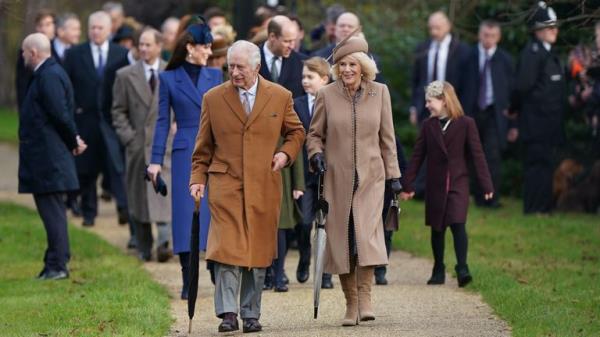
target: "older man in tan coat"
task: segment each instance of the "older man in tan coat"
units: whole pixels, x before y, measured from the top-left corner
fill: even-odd
[[[263,329],[259,323],[262,286],[264,282],[265,270],[276,256],[278,219],[280,212],[282,185],[280,170],[294,161],[303,144],[305,133],[303,127],[294,110],[291,92],[258,76],[260,66],[260,51],[255,45],[247,41],[236,41],[229,50],[227,57],[230,81],[212,89],[204,95],[200,127],[192,159],[190,191],[194,199],[204,195],[205,189],[209,185],[209,204],[211,212],[211,226],[209,231],[206,258],[215,262],[216,285],[214,298],[216,315],[224,320],[219,326],[219,332],[238,330],[238,293],[244,332],[255,332]],[[284,139],[282,145],[278,147],[280,136]]]

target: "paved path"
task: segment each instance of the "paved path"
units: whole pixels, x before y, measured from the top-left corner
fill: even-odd
[[[335,290],[322,290],[319,320],[312,319],[312,280],[304,284],[295,283],[295,269],[298,259],[297,252],[291,251],[287,258],[286,271],[291,280],[289,293],[275,293],[271,291],[263,293],[261,322],[265,331],[254,336],[471,336],[511,336],[511,330],[507,323],[496,317],[489,306],[483,302],[480,296],[457,288],[455,279],[447,275],[447,284],[443,286],[426,286],[425,282],[430,274],[432,263],[426,259],[414,257],[407,253],[396,251],[392,253],[388,275],[389,286],[373,286],[373,297],[377,320],[349,328],[340,326],[345,307],[345,302],[337,277],[335,277]],[[171,310],[174,322],[168,336],[187,336],[188,323],[186,302],[178,299],[181,279],[178,260],[173,259],[167,263],[145,262],[144,267],[155,280],[167,288],[171,297]],[[30,195],[17,195],[17,149],[12,146],[0,144],[0,200],[10,200],[33,208],[33,201]],[[224,336],[217,332],[218,319],[213,316],[212,288],[207,271],[201,268],[199,294],[192,336]],[[128,233],[127,227],[117,225],[113,204],[102,203],[96,225],[91,230],[114,245],[125,249]],[[71,218],[71,222],[79,226],[82,219]],[[239,333],[227,336],[243,335]]]

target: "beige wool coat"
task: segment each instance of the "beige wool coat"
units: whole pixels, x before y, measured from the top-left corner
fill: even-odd
[[[383,265],[388,263],[384,239],[382,216],[385,180],[400,177],[396,151],[394,129],[389,91],[386,85],[364,79],[361,84],[360,97],[352,99],[342,83],[338,80],[320,89],[316,97],[313,117],[307,137],[306,144],[309,158],[320,151],[324,154],[327,165],[324,183],[324,195],[329,204],[329,212],[327,216],[325,228],[327,235],[325,262],[325,271],[334,274],[344,274],[349,272],[349,221],[351,208],[354,217],[355,240],[358,256],[358,265],[362,266]],[[353,194],[353,187],[356,183],[357,187]],[[355,182],[355,173],[359,180]]]
[[[274,154],[281,151],[287,154],[290,160],[289,164],[293,163],[304,142],[305,131],[293,108],[292,95],[288,90],[259,76],[256,98],[251,114],[247,117],[239,98],[238,90],[228,81],[208,91],[203,98],[200,127],[192,157],[192,167],[190,184],[207,184],[211,223],[208,236],[206,259],[236,266],[264,268],[270,266],[277,253],[277,231],[280,214],[282,191],[282,181],[281,172],[273,172],[271,167]],[[278,145],[282,136],[283,144]]]
[[[146,165],[150,163],[152,144],[158,111],[159,77],[156,73],[157,85],[153,93],[146,79],[142,61],[138,61],[134,64],[121,69],[117,72],[113,90],[113,105],[111,110],[114,128],[121,142],[125,148],[127,196],[129,211],[136,221],[146,223],[171,222],[171,200],[169,196],[163,196],[155,193],[152,183],[143,179]],[[170,175],[170,151],[166,156],[161,171],[161,176],[167,185],[170,193],[171,182]],[[163,71],[166,65],[161,59],[159,69]],[[172,143],[172,134],[168,140]]]

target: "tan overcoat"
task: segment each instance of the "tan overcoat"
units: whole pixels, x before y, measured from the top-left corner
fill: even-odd
[[[150,163],[152,144],[158,111],[159,77],[156,73],[157,85],[153,93],[145,76],[142,60],[121,69],[117,73],[113,89],[113,102],[112,111],[113,125],[118,136],[125,149],[127,198],[129,210],[136,221],[146,223],[171,221],[171,197],[156,194],[151,183],[143,179],[143,175],[146,169],[146,165]],[[171,182],[170,175],[170,150],[165,159],[161,172],[161,176],[167,185],[170,193]],[[161,59],[159,69],[163,70],[166,65]],[[171,135],[169,142],[173,141]]]
[[[240,101],[238,91],[229,81],[206,92],[203,100],[200,127],[192,157],[192,167],[190,184],[207,184],[211,221],[208,237],[206,258],[225,264],[247,267],[268,267],[276,256],[277,244],[277,229],[280,213],[282,186],[281,172],[272,172],[271,166],[274,154],[281,151],[288,155],[291,164],[303,146],[305,131],[293,108],[292,94],[282,87],[259,76],[256,99],[249,117],[247,117]],[[280,136],[284,138],[283,144],[278,146]]]
[[[306,144],[309,158],[320,152],[324,153],[327,165],[324,183],[324,195],[329,204],[329,212],[326,223],[327,241],[325,259],[325,272],[340,274],[349,273],[349,245],[348,231],[351,208],[353,213],[358,262],[359,266],[382,265],[388,262],[385,248],[382,215],[385,180],[400,177],[396,151],[390,96],[386,85],[366,80],[362,80],[360,94],[356,100],[351,98],[340,79],[320,89],[315,100],[315,112],[308,134]],[[353,187],[356,183],[357,189],[353,194]],[[359,180],[355,182],[355,172]]]

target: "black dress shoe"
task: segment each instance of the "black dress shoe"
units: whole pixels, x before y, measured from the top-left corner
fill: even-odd
[[[71,200],[73,201],[69,201],[67,206],[71,211],[74,217],[80,217],[82,216],[82,212],[81,208],[76,200]]]
[[[84,219],[82,223],[82,226],[85,227],[90,227],[94,226],[94,220],[92,220]]]
[[[263,286],[263,290],[269,290],[273,289],[273,277],[271,276],[271,272],[268,268],[265,277]]]
[[[262,327],[258,320],[258,319],[253,318],[243,319],[243,332],[246,333],[258,332],[262,330]]]
[[[169,243],[168,241],[164,243],[159,245],[158,246],[156,250],[157,258],[158,262],[159,262],[163,263],[168,261],[173,255],[172,251],[169,247]]]
[[[124,225],[128,223],[129,219],[128,213],[126,208],[120,208],[117,210],[118,214],[118,221],[119,225]]]
[[[239,327],[237,318],[237,314],[233,313],[224,313],[222,316],[222,321],[218,327],[218,331],[221,332],[230,332],[239,330]]]
[[[70,276],[69,275],[67,271],[46,270],[46,271],[37,278],[40,280],[59,280],[66,279]]]
[[[301,263],[299,263],[297,268],[296,275],[297,281],[300,283],[304,283],[308,280],[309,276],[309,264]]]
[[[283,284],[284,285],[276,286],[274,288],[274,292],[288,292],[289,289],[288,289],[287,285]]]
[[[375,281],[376,285],[387,285],[388,283],[387,278],[386,280],[385,274],[380,272],[381,273],[375,273]]]
[[[458,265],[454,267],[457,275],[458,285],[460,287],[464,287],[471,282],[472,282],[472,277],[470,273],[467,265],[458,267]]]
[[[110,202],[112,200],[112,196],[110,192],[106,190],[103,189],[100,195],[101,200],[105,202]]]
[[[289,285],[289,280],[286,274],[284,272],[282,279],[283,283],[287,285],[288,283]]]
[[[137,242],[135,238],[135,237],[131,236],[127,244],[127,248],[130,249],[136,249],[137,247]]]
[[[333,284],[331,274],[323,274],[322,279],[321,288],[324,289],[331,289],[334,287]]]
[[[151,252],[140,252],[138,256],[140,260],[146,262],[150,262],[152,258],[152,256]]]
[[[441,266],[434,266],[431,277],[426,284],[431,285],[440,285],[445,283],[445,265],[442,264]]]

